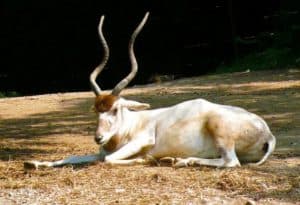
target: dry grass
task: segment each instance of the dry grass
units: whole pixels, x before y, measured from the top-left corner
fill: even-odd
[[[245,166],[241,168],[229,169],[220,169],[205,167],[192,167],[175,169],[166,164],[158,166],[119,166],[113,167],[100,162],[88,165],[63,167],[59,168],[28,171],[23,170],[23,161],[32,159],[43,160],[56,160],[72,155],[81,155],[96,152],[98,148],[92,138],[95,127],[95,115],[91,109],[93,101],[93,93],[69,93],[5,99],[0,99],[0,204],[225,204],[243,204],[255,202],[259,204],[300,204],[300,70],[256,72],[216,75],[185,79],[148,86],[129,89],[123,93],[126,97],[150,103],[154,108],[173,104],[185,100],[200,97],[219,103],[241,106],[262,116],[266,119],[278,141],[277,147],[274,154],[264,165],[257,167]]]

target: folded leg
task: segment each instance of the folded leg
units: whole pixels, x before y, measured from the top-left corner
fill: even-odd
[[[202,165],[218,167],[233,167],[240,166],[240,163],[237,157],[234,149],[230,149],[232,150],[222,150],[221,153],[221,158],[215,159],[207,159],[195,157],[190,157],[183,159],[178,158],[176,159],[177,161],[174,166],[177,167],[183,167],[191,165]]]
[[[134,140],[128,143],[115,152],[110,154],[105,157],[105,162],[110,164],[121,165],[129,165],[139,163],[139,164],[144,163],[149,160],[142,159],[141,157],[134,159],[128,159],[133,156],[138,155],[141,150],[146,149],[154,145],[154,138],[152,141],[152,137],[143,136],[139,136],[141,137],[138,137]]]

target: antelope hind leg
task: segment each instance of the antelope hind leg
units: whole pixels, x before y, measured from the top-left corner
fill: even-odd
[[[185,167],[191,165],[202,165],[218,167],[232,167],[241,166],[239,161],[236,155],[234,148],[230,149],[231,150],[220,149],[221,151],[221,158],[215,159],[207,159],[195,157],[191,157],[183,159],[179,158],[176,158],[176,162],[177,161],[174,166],[175,167]]]
[[[204,165],[211,166],[220,167],[224,166],[224,160],[222,158],[216,159],[207,159],[194,157],[190,157],[188,158],[183,158],[185,159],[180,158],[176,158],[176,164],[175,162],[174,167],[178,168],[180,167],[184,167],[196,165]]]

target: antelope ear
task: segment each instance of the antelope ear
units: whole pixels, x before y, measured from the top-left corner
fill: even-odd
[[[142,103],[135,101],[122,99],[122,106],[126,107],[130,110],[138,111],[143,110],[149,109],[150,107],[150,105],[145,103]]]

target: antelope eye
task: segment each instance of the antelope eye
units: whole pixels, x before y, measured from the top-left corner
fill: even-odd
[[[113,115],[116,115],[118,110],[117,108],[116,108],[112,110]]]

